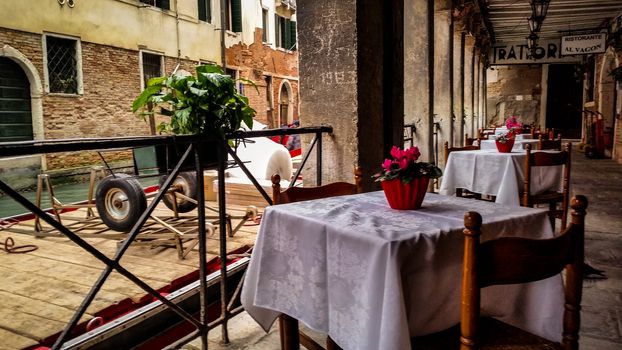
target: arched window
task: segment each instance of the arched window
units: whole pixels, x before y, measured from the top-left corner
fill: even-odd
[[[31,107],[31,99],[30,84],[28,78],[22,68],[15,62],[11,59],[4,57],[0,57],[0,142],[21,141],[33,139],[33,131]]]

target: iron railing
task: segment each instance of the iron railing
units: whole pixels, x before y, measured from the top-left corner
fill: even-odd
[[[233,307],[233,299],[239,297],[240,285],[230,300],[227,294],[228,272],[225,262],[227,257],[226,245],[227,233],[226,227],[225,172],[228,163],[227,154],[231,156],[252,182],[268,204],[272,204],[272,200],[225,140],[208,140],[217,143],[219,185],[218,190],[219,234],[221,267],[219,276],[221,313],[219,318],[209,323],[207,316],[207,307],[209,303],[207,299],[206,252],[206,237],[204,183],[201,145],[208,141],[203,137],[187,135],[183,136],[157,136],[100,138],[27,141],[8,143],[0,143],[0,157],[19,156],[63,152],[69,152],[163,145],[185,146],[185,151],[162,185],[159,191],[119,246],[114,257],[110,258],[69,228],[59,222],[6,183],[0,179],[0,190],[67,237],[77,245],[100,261],[106,266],[52,347],[52,349],[71,348],[67,345],[72,332],[97,294],[113,271],[121,274],[195,327],[195,331],[179,340],[171,346],[178,346],[200,336],[203,349],[207,349],[207,335],[209,330],[222,324],[222,341],[229,343],[227,324],[229,319],[243,310],[241,306]],[[146,221],[167,192],[185,161],[194,157],[198,192],[197,197],[199,268],[200,317],[198,319],[186,310],[158,292],[134,274],[123,267],[120,262],[130,245],[136,238]],[[327,126],[287,129],[274,129],[255,131],[237,131],[227,136],[228,139],[237,140],[249,138],[301,134],[315,134],[314,138],[303,156],[303,160],[290,186],[294,184],[311,153],[316,147],[317,165],[317,183],[321,185],[322,165],[322,133],[332,133],[332,127]]]

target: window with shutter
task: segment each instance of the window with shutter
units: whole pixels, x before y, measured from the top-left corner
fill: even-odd
[[[242,11],[241,0],[230,0],[231,6],[231,30],[235,32],[242,32]]]
[[[198,16],[199,20],[212,23],[210,22],[212,21],[211,14],[211,0],[198,0]]]

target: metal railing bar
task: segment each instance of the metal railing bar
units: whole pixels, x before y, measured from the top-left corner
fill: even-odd
[[[194,149],[194,154],[196,170],[197,193],[197,205],[199,240],[199,262],[200,266],[199,270],[200,286],[200,326],[198,329],[202,345],[202,349],[207,350],[207,335],[208,331],[205,326],[207,318],[206,308],[207,302],[207,286],[205,266],[207,266],[206,256],[207,250],[205,215],[205,208],[203,168],[200,155],[200,150],[198,147]]]
[[[234,160],[240,168],[247,176],[269,205],[273,205],[272,200],[270,197],[252,174],[248,169],[244,163],[231,148],[230,146],[226,145],[225,148],[228,154],[232,156]]]
[[[227,135],[228,138],[233,139],[260,137],[279,136],[283,135],[306,134],[329,133],[333,132],[332,126],[317,126],[313,127],[305,127],[282,129],[275,129],[253,130],[249,131],[239,130],[231,133]]]
[[[182,164],[188,156],[193,147],[191,145],[182,156],[172,173],[167,179],[163,185],[165,190],[158,193],[153,201],[135,224],[122,245],[117,251],[113,260],[109,259],[104,255],[84,241],[77,235],[59,223],[46,216],[44,220],[56,228],[81,247],[102,261],[106,267],[83,301],[80,306],[53,345],[52,349],[59,349],[73,329],[77,324],[109,276],[113,269],[121,274],[150,294],[157,298],[176,312],[181,316],[199,328],[199,323],[189,314],[179,307],[162,296],[155,290],[129,272],[119,265],[120,260],[125,252],[138,234],[140,230],[161,199],[166,194],[166,190],[170,186],[180,169]],[[83,241],[88,247],[80,245],[79,241]]]
[[[311,142],[308,150],[305,154],[301,163],[295,174],[294,173],[293,181],[291,181],[289,187],[293,187],[306,163],[312,151],[313,150],[318,139],[318,136],[316,135]]]
[[[224,320],[221,330],[221,339],[225,344],[229,343],[227,324],[228,315],[227,304],[227,274],[226,260],[227,256],[226,247],[227,234],[226,227],[226,207],[225,174],[225,168],[227,157],[227,151],[224,142],[219,143],[218,152],[218,176],[219,184],[218,188],[219,212],[219,226],[220,260],[220,269],[221,273],[220,278],[221,316]],[[206,333],[204,337],[208,337]]]

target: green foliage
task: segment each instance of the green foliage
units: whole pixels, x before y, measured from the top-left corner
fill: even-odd
[[[215,65],[201,65],[196,67],[196,76],[188,75],[183,76],[174,74],[170,76],[150,79],[144,91],[133,101],[132,108],[133,112],[140,111],[139,116],[143,118],[147,115],[153,113],[148,110],[147,106],[160,107],[159,113],[170,117],[170,121],[161,123],[156,129],[160,132],[171,132],[177,134],[197,134],[215,136],[221,136],[239,129],[242,121],[251,129],[256,111],[248,105],[248,98],[238,93],[235,88],[235,80],[228,75],[224,74],[221,68]],[[253,85],[251,81],[244,81]]]

